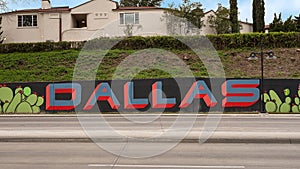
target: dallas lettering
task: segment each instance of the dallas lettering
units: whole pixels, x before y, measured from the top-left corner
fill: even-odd
[[[258,88],[259,84],[259,80],[227,80],[221,87],[222,93],[224,97],[222,104],[223,107],[249,107],[255,104],[259,100],[260,92]],[[58,84],[49,84],[46,88],[46,110],[63,111],[74,110],[82,101],[82,86],[77,83],[60,83]],[[179,108],[186,108],[190,106],[195,99],[202,99],[208,107],[212,107],[217,106],[218,102],[205,82],[201,80],[194,83],[190,88],[184,98],[180,103]],[[119,101],[108,83],[100,83],[94,90],[83,109],[85,111],[92,110],[98,101],[107,101],[112,110],[117,110],[121,106]],[[177,105],[176,98],[163,98],[163,86],[161,81],[156,81],[152,86],[152,101],[151,108],[158,109],[164,108],[168,109],[173,108]],[[134,82],[127,82],[124,86],[123,90],[124,92],[124,105],[122,105],[126,110],[133,109],[142,109],[150,105],[148,98],[134,98]],[[56,94],[69,94],[72,96],[70,100],[56,100]]]

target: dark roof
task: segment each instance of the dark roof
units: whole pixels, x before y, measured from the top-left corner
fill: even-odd
[[[42,13],[46,12],[50,13],[59,12],[69,12],[70,10],[70,8],[68,7],[52,7],[54,8],[44,9],[40,9],[42,8],[36,9],[30,9],[18,10],[5,13],[1,13],[3,14],[18,13]]]
[[[120,7],[116,9],[114,9],[114,11],[119,10],[154,10],[152,9],[156,10],[161,9],[159,10],[165,9],[167,8],[156,7],[144,6],[140,7]]]
[[[205,15],[211,12],[215,13],[215,11],[214,10],[210,10],[204,13],[204,15]]]
[[[239,21],[239,22],[244,24],[253,25],[253,23],[243,21]]]

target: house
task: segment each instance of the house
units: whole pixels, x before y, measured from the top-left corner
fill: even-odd
[[[269,33],[270,31],[270,25],[265,25],[265,33]]]
[[[213,10],[211,10],[207,12],[204,15],[203,21],[204,27],[203,25],[202,32],[205,34],[216,34],[216,32],[215,28],[211,27],[209,22],[209,18],[211,17],[215,17],[217,16],[215,11]],[[253,32],[253,24],[248,22],[249,21],[243,22],[245,21],[239,21],[240,27],[240,33],[248,33]]]
[[[0,14],[2,30],[4,31],[4,43],[38,42],[55,41],[53,42],[64,41],[84,41],[98,37],[112,37],[129,35],[142,36],[167,35],[170,34],[167,28],[167,25],[164,17],[166,9],[157,7],[120,7],[117,2],[110,0],[90,0],[78,6],[72,8],[66,7],[52,7],[50,0],[41,0],[42,6],[40,9],[31,9],[19,10]],[[213,34],[212,28],[205,24],[199,33],[204,34]],[[246,28],[244,32],[251,32],[251,29]],[[209,13],[207,13],[204,18],[206,22]],[[248,23],[246,26],[250,26]]]

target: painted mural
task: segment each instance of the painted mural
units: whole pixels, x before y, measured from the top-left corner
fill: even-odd
[[[17,87],[14,91],[9,87],[5,85],[0,85],[0,113],[7,113],[5,114],[14,113],[38,113],[42,112],[40,106],[44,105],[44,98],[40,96],[37,95],[37,93],[32,93],[31,87],[27,87],[23,88],[21,86]]]
[[[286,113],[291,112],[296,113],[300,113],[300,85],[299,83],[298,92],[298,93],[293,97],[290,89],[287,88],[283,91],[282,91],[285,98],[282,100],[279,96],[279,95],[275,90],[271,90],[268,92],[264,93],[264,97],[265,109],[267,112],[274,113],[276,112],[281,113]]]
[[[186,78],[176,80],[172,79],[154,79],[136,80],[128,81],[124,80],[110,81],[97,81],[92,83],[88,81],[74,82],[55,82],[21,83],[10,83],[3,85],[0,84],[0,114],[27,113],[38,113],[45,112],[49,113],[78,111],[83,112],[115,112],[136,112],[136,110],[143,112],[177,112],[181,110],[185,112],[207,112],[212,108],[216,111],[235,112],[255,112],[260,111],[261,106],[260,97],[260,79],[214,79],[214,82],[209,79],[197,79],[196,82],[192,79]],[[264,82],[266,91],[263,93],[264,99],[263,101],[265,110],[270,113],[300,113],[300,79],[266,79]],[[183,84],[182,89],[179,88],[179,84]],[[212,91],[212,85],[216,89]],[[112,88],[113,81],[115,86]]]

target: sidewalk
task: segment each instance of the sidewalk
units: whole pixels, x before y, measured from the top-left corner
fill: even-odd
[[[300,144],[300,130],[298,126],[292,125],[288,128],[279,129],[281,126],[272,128],[273,127],[264,128],[264,121],[259,123],[254,119],[253,122],[256,126],[263,125],[260,127],[250,129],[240,124],[242,127],[227,127],[226,125],[216,130],[206,142],[207,143],[259,143],[294,144]],[[54,122],[43,122],[39,127],[28,127],[21,128],[20,126],[16,127],[12,126],[0,128],[0,142],[90,142],[92,141],[87,135],[80,125],[74,122],[76,127],[63,126],[61,127],[46,126],[48,125]],[[178,140],[176,136],[179,133],[174,132],[169,138],[157,138],[153,136],[160,136],[166,130],[154,130],[150,128],[144,128],[137,130],[121,127],[118,131],[123,137],[117,137],[110,131],[100,130],[97,134],[102,136],[96,139],[100,142],[174,142],[197,143],[204,140],[200,140],[201,129],[197,127],[192,129],[192,131],[182,140]],[[248,124],[252,124],[252,118],[268,120],[269,118],[282,120],[279,118],[286,119],[290,119],[294,120],[294,124],[300,124],[300,115],[224,115],[224,117],[230,119],[228,123],[232,123],[230,120],[235,121],[235,118],[248,118],[251,120]],[[76,119],[76,115],[35,115],[29,117],[43,117],[43,120],[47,120],[47,118],[55,117],[58,118],[63,117],[67,118],[72,117]],[[17,117],[21,118],[25,116],[8,115],[0,117],[8,117],[13,118]],[[107,115],[113,118],[118,115]],[[25,125],[27,121],[19,123]],[[275,120],[274,124],[279,123]],[[170,114],[165,116],[171,116]],[[289,123],[288,121],[284,123]]]

